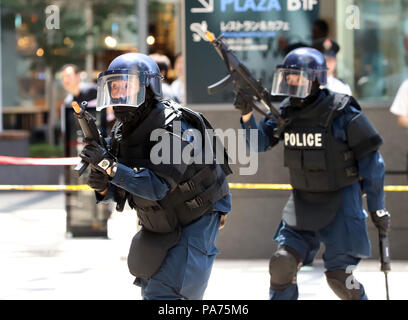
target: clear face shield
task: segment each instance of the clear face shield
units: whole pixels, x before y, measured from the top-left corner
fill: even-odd
[[[287,96],[299,98],[305,98],[311,94],[313,82],[316,77],[312,77],[308,71],[302,70],[278,68],[274,75],[272,87],[272,95],[277,96]]]
[[[112,106],[138,107],[145,102],[146,86],[146,75],[133,70],[115,70],[111,71],[107,71],[99,75],[97,83],[97,105],[96,110],[100,111],[105,108]]]

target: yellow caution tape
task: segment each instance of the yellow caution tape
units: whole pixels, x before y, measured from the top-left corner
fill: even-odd
[[[94,190],[87,185],[0,185],[0,191],[10,190],[29,191],[86,191],[90,191]],[[246,190],[293,190],[292,186],[288,184],[250,184],[234,183],[230,183],[229,185],[231,189]],[[390,192],[408,192],[408,186],[385,186],[383,190]]]
[[[234,183],[230,183],[229,185],[231,189],[237,189],[258,190],[293,190],[293,186],[286,184],[246,184]],[[385,185],[384,190],[390,192],[408,192],[408,186],[386,186]]]
[[[384,189],[385,191],[398,192],[407,192],[408,190],[408,186],[385,186]]]
[[[230,183],[229,185],[231,189],[238,189],[257,190],[291,190],[293,189],[291,185],[287,184],[248,184],[234,183]]]

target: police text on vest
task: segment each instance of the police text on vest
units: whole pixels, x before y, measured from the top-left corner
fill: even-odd
[[[322,133],[288,133],[287,131],[284,135],[284,140],[286,148],[287,147],[303,147],[303,148],[307,147],[312,148],[319,148],[323,147],[323,137]]]

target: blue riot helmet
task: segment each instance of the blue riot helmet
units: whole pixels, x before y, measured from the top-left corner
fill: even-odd
[[[128,53],[116,57],[111,63],[106,71],[99,74],[97,82],[97,105],[96,109],[99,111],[107,107],[112,106],[118,107],[120,106],[137,108],[145,102],[146,96],[146,89],[148,86],[156,97],[162,97],[162,76],[156,62],[148,56],[140,53]]]
[[[325,85],[327,82],[327,70],[328,70],[325,59],[322,53],[315,49],[305,47],[296,49],[288,53],[283,62],[282,65],[277,66],[272,85],[272,95],[281,96],[288,96],[302,99],[308,97],[312,92],[313,82],[318,81],[320,85]]]

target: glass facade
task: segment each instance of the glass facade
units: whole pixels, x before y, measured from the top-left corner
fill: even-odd
[[[51,82],[54,92],[52,105],[59,107],[67,93],[63,90],[59,75],[59,70],[64,64],[71,63],[78,65],[81,70],[92,70],[88,74],[83,73],[81,78],[85,81],[93,81],[100,70],[106,69],[108,63],[116,56],[123,52],[136,51],[138,47],[138,27],[137,2],[133,0],[107,1],[86,1],[62,2],[55,6],[47,1],[10,1],[4,0],[1,5],[2,105],[5,111],[4,120],[4,129],[30,129],[32,122],[24,124],[13,112],[11,108],[19,107],[20,112],[35,112],[39,110],[49,110],[47,99],[47,82],[52,74]]]
[[[407,78],[408,26],[408,0],[360,0],[356,1],[342,0],[337,2],[336,7],[337,11],[336,16],[337,20],[336,27],[337,38],[341,47],[338,57],[339,62],[338,69],[338,77],[342,78],[352,87],[354,95],[362,101],[389,102],[393,100],[401,83]]]
[[[55,104],[60,105],[67,94],[61,84],[59,70],[64,64],[71,63],[78,65],[80,69],[91,72],[83,73],[81,78],[85,81],[95,81],[98,73],[104,70],[115,57],[123,53],[137,51],[141,48],[139,36],[141,25],[139,21],[147,21],[148,51],[167,55],[173,63],[175,55],[181,51],[181,0],[158,0],[148,1],[148,18],[139,19],[139,2],[135,0],[121,0],[117,1],[99,0],[64,1],[55,6],[49,1],[24,1],[4,0],[1,4],[1,49],[2,62],[1,75],[2,105],[7,112],[4,118],[4,129],[29,129],[10,111],[12,107],[24,107],[33,110],[48,110],[47,97],[47,67],[55,77]],[[55,25],[56,29],[47,28],[47,23]],[[170,69],[169,78],[174,78],[174,72]]]
[[[84,70],[92,70],[92,75],[83,75],[84,80],[94,80],[99,72],[105,69],[111,60],[121,53],[140,50],[139,32],[140,28],[138,13],[139,2],[134,0],[121,0],[117,1],[99,0],[59,2],[59,30],[49,30],[44,26],[51,13],[45,13],[50,1],[26,1],[3,0],[1,4],[1,86],[2,106],[9,111],[11,107],[37,108],[47,111],[47,67],[50,67],[56,78],[55,104],[60,104],[66,95],[59,80],[59,68],[66,63],[74,63]],[[357,98],[362,101],[372,101],[385,105],[393,100],[400,85],[408,76],[407,64],[408,60],[408,0],[319,0],[321,17],[330,23],[330,36],[337,40],[341,47],[338,57],[337,76],[349,84]],[[149,0],[147,35],[149,53],[159,53],[167,55],[173,64],[176,54],[182,51],[182,9],[183,0]],[[23,129],[23,123],[7,113],[3,115],[4,129]],[[169,80],[176,78],[172,68],[168,75]],[[264,74],[265,79],[270,79],[274,75]]]

